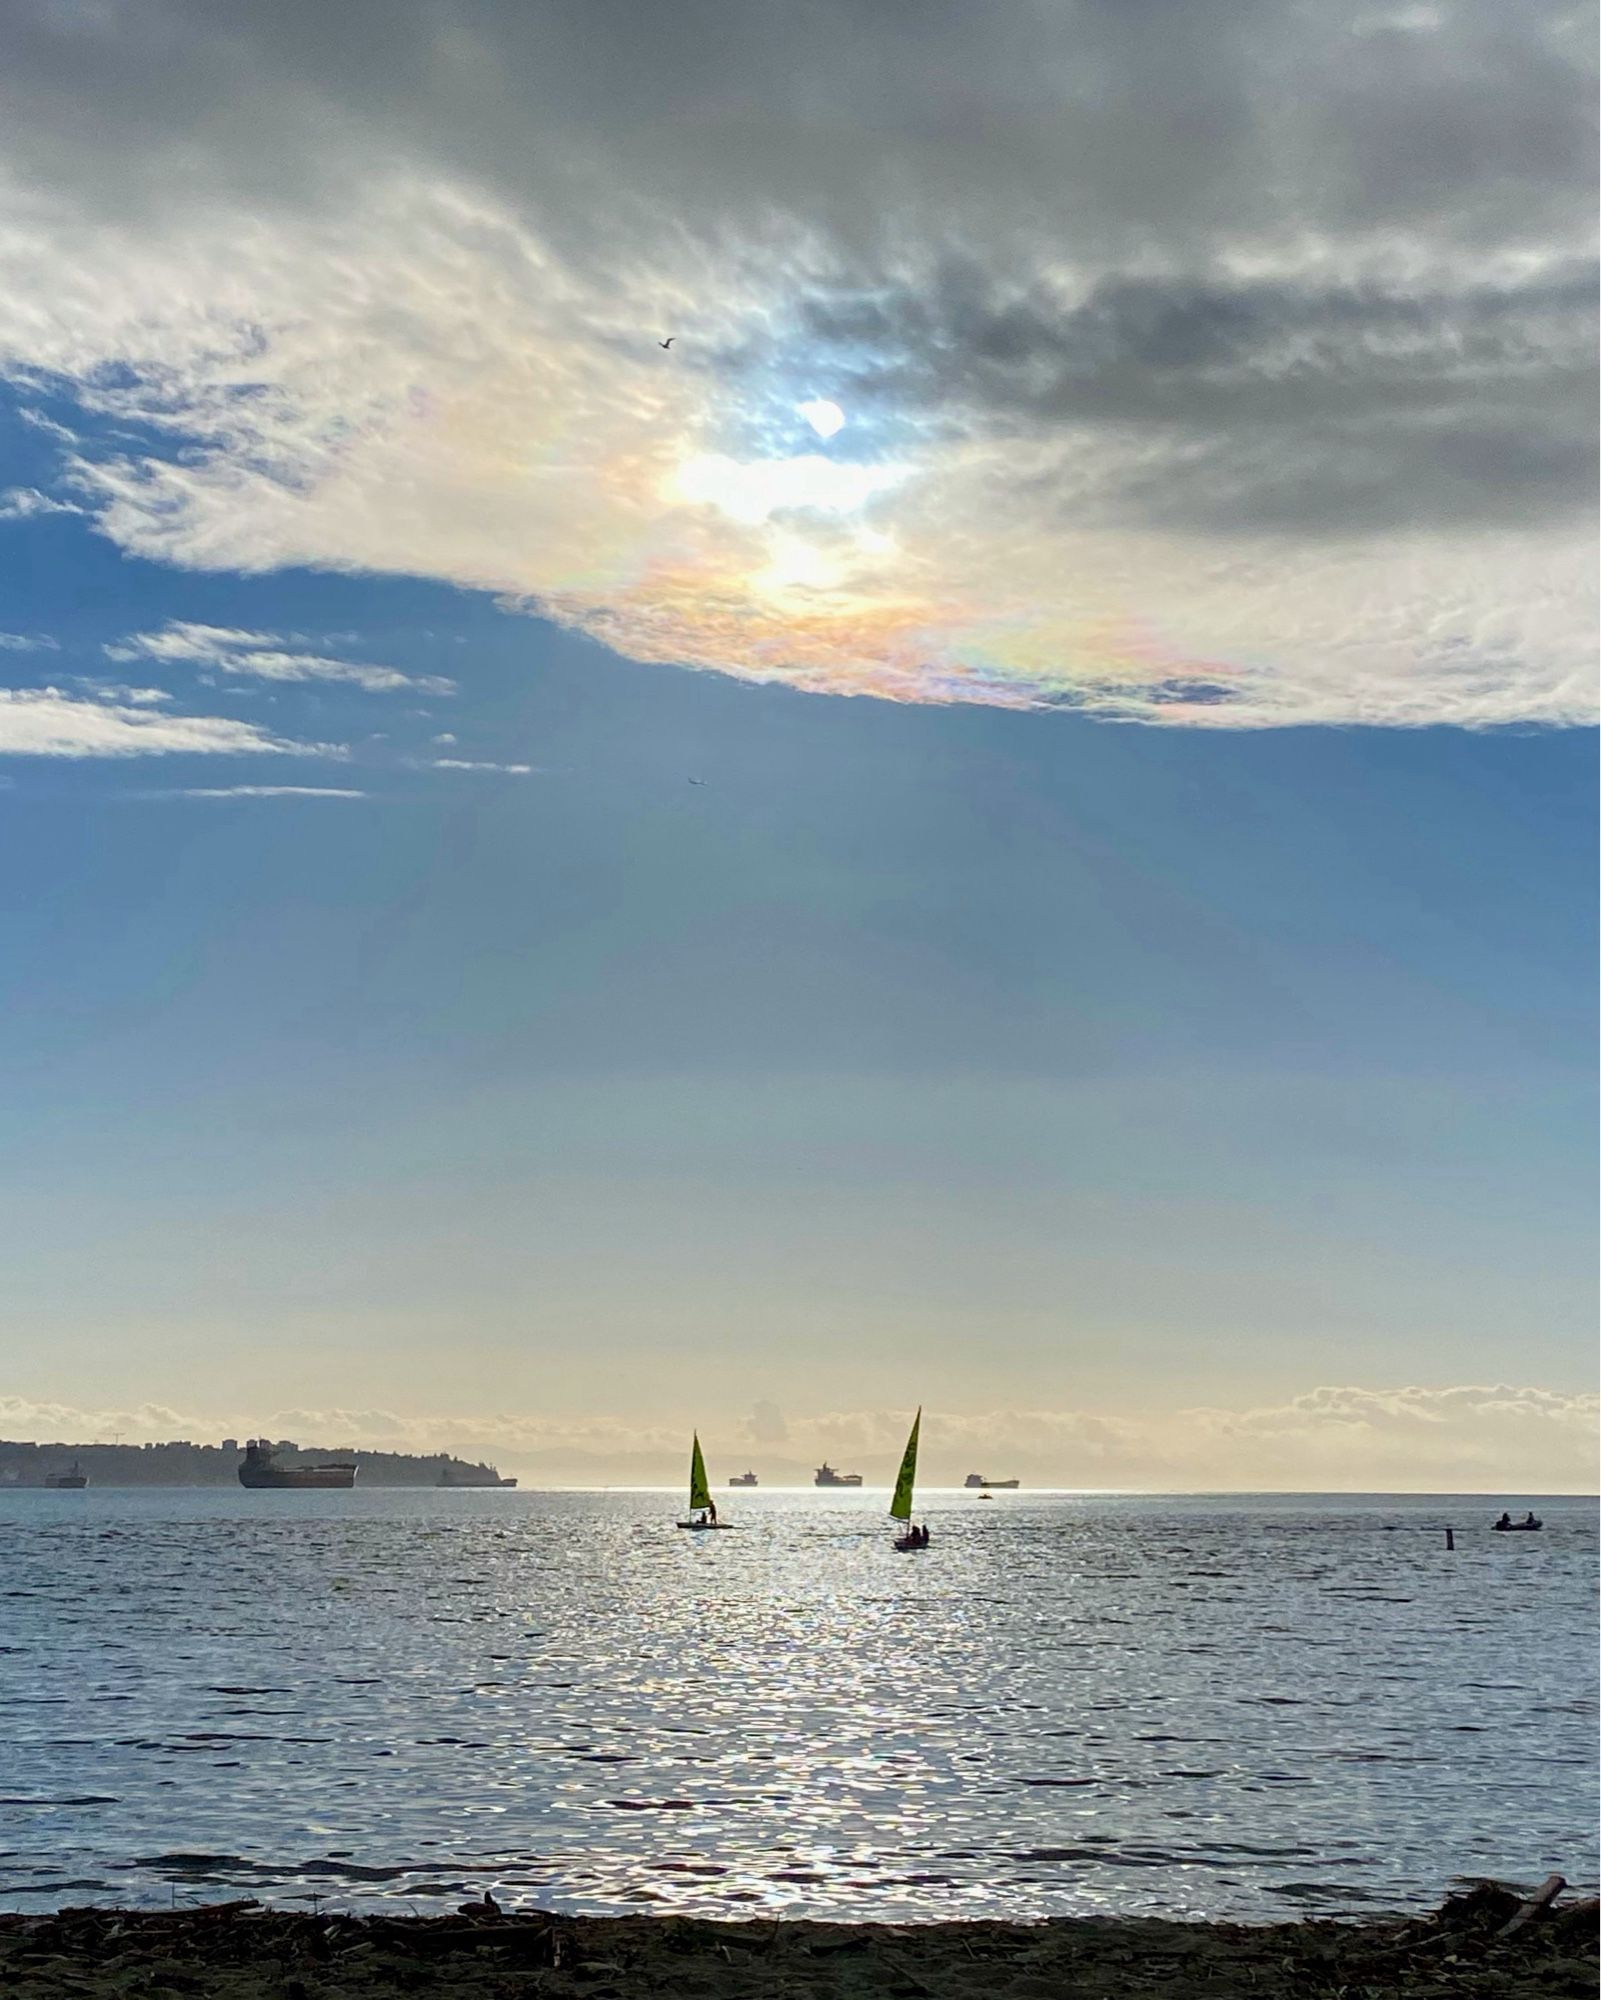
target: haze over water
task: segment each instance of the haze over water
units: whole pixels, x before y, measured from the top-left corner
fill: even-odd
[[[1595,1502],[1544,1499],[1542,1535],[1495,1537],[1484,1498],[927,1496],[936,1545],[925,1558],[890,1553],[882,1493],[729,1494],[737,1535],[677,1535],[673,1494],[392,1491],[321,1494],[94,1490],[0,1494],[8,1560],[0,1641],[0,1732],[6,1740],[0,1907],[318,1896],[334,1906],[442,1909],[490,1884],[505,1901],[583,1912],[636,1908],[894,1918],[1144,1912],[1259,1918],[1429,1904],[1461,1873],[1596,1883]]]

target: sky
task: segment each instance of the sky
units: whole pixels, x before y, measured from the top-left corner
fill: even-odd
[[[552,1483],[669,1477],[695,1422],[720,1473],[803,1478],[823,1455],[887,1479],[917,1402],[930,1474],[1094,1486],[1595,1490],[1594,18],[1570,5],[943,4],[418,0],[221,7],[196,0],[13,0],[0,27],[0,1090],[0,1435],[271,1435],[467,1452]]]

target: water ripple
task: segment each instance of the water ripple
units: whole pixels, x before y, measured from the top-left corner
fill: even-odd
[[[931,1496],[937,1546],[918,1566],[889,1554],[876,1495],[740,1495],[738,1537],[675,1537],[670,1496],[505,1493],[114,1493],[0,1495],[9,1556],[0,1697],[12,1839],[0,1855],[0,1898],[26,1908],[85,1894],[151,1904],[234,1891],[345,1907],[445,1907],[492,1882],[501,1898],[580,1912],[637,1907],[907,1919],[1121,1911],[1254,1917],[1429,1902],[1455,1874],[1595,1876],[1594,1505],[1540,1501],[1547,1533],[1521,1548],[1468,1526],[1481,1503],[1369,1500],[1260,1502]],[[1441,1551],[1442,1517],[1457,1523],[1457,1551]]]

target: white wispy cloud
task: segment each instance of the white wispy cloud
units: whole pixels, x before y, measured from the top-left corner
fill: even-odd
[[[108,644],[101,649],[109,657],[120,662],[146,658],[169,663],[216,665],[232,651],[278,646],[278,635],[183,621],[170,621],[160,631],[131,634],[115,644]]]
[[[123,663],[147,659],[164,664],[185,664],[233,675],[282,682],[345,682],[374,693],[408,690],[440,695],[454,693],[455,683],[442,677],[411,675],[391,666],[345,660],[295,649],[278,634],[185,621],[170,621],[159,631],[136,633],[102,648],[107,658]]]
[[[14,487],[0,493],[0,521],[21,520],[44,516],[81,514],[88,510],[81,506],[54,498],[35,488]]]
[[[453,758],[436,758],[431,760],[432,768],[438,769],[513,775],[529,775],[534,768],[529,764],[523,763]]]
[[[112,758],[175,754],[230,755],[250,754],[343,755],[337,746],[292,741],[274,735],[255,725],[226,718],[177,714],[160,705],[115,700],[82,696],[51,686],[0,690],[0,756],[75,758]]]
[[[23,423],[62,444],[71,447],[77,447],[82,441],[79,433],[32,406],[23,405],[18,408],[17,415]]]
[[[333,787],[279,785],[242,785],[227,787],[188,787],[161,793],[145,794],[151,797],[179,797],[204,800],[298,798],[354,800],[367,798],[368,794],[361,789]]]
[[[174,700],[171,689],[108,682],[91,676],[76,676],[73,683],[92,699],[129,705],[146,707],[168,704]]]
[[[0,631],[0,650],[18,652],[47,651],[59,651],[59,643],[54,637],[43,634],[25,634]]]

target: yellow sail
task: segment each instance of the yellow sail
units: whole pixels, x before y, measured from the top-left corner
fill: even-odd
[[[697,1433],[693,1440],[690,1474],[689,1506],[691,1510],[709,1509],[711,1501],[705,1465]]]
[[[919,1406],[905,1449],[890,1508],[891,1516],[897,1520],[910,1521],[918,1450],[921,1410]]]

